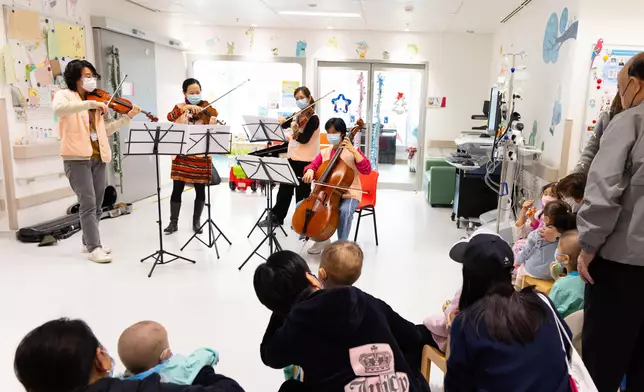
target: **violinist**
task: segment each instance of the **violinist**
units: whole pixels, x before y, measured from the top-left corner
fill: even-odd
[[[297,177],[302,177],[304,173],[304,168],[309,165],[318,153],[320,148],[320,121],[318,116],[315,112],[315,106],[310,106],[315,103],[310,91],[307,87],[303,86],[297,88],[294,92],[297,107],[303,111],[291,119],[282,123],[282,129],[291,129],[292,133],[287,152],[288,160]],[[289,209],[294,191],[297,204],[311,194],[311,184],[301,182],[296,188],[290,185],[280,184],[275,204],[272,209],[273,221],[274,226],[282,226]],[[268,219],[259,223],[260,227],[268,227]]]
[[[371,173],[371,165],[369,161],[360,150],[355,148],[347,134],[347,128],[343,119],[339,118],[331,118],[326,122],[325,127],[328,140],[332,147],[324,148],[304,170],[303,182],[310,184],[315,178],[315,174],[320,166],[325,162],[331,160],[338,152],[341,147],[340,157],[354,172],[354,180],[347,193],[343,195],[343,198],[339,205],[340,215],[337,230],[338,240],[348,240],[354,213],[362,197],[360,174],[365,175]],[[321,242],[316,242],[308,251],[309,254],[320,254],[329,243],[329,240]]]
[[[194,205],[192,226],[195,233],[202,234],[200,219],[205,205],[205,185],[211,183],[212,173],[212,161],[210,156],[191,156],[179,155],[172,160],[171,177],[173,181],[173,189],[170,204],[171,210],[170,223],[164,231],[167,235],[178,231],[178,220],[182,202],[182,194],[186,183],[193,183],[196,194]],[[189,123],[199,125],[217,123],[217,111],[206,101],[202,100],[200,82],[192,77],[184,81],[182,88],[185,102],[176,105],[167,117],[168,121],[183,124]]]
[[[88,99],[88,94],[97,90],[97,81],[100,77],[91,63],[85,60],[73,60],[67,66],[63,75],[67,88],[59,91],[55,94],[52,104],[54,113],[59,119],[59,131],[61,139],[61,155],[63,159],[65,173],[80,205],[79,213],[83,237],[83,251],[89,253],[88,260],[98,263],[108,263],[112,261],[111,250],[100,241],[99,224],[104,194],[107,185],[106,172],[107,164],[113,158],[108,138],[142,111],[134,104],[128,114],[116,121],[105,121],[103,116],[108,110],[107,104]]]

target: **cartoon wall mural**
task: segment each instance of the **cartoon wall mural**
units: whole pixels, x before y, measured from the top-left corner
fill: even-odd
[[[564,8],[560,17],[556,13],[552,13],[546,25],[544,36],[542,53],[544,62],[547,63],[556,63],[559,57],[559,52],[564,43],[569,40],[577,38],[579,21],[570,21],[568,8]]]
[[[562,120],[563,111],[563,107],[561,103],[561,84],[559,84],[554,102],[553,103],[552,117],[551,124],[549,131],[551,135],[553,135],[558,125],[561,124]]]
[[[528,145],[532,146],[536,146],[536,141],[538,129],[538,121],[536,120],[534,120],[532,128],[532,130],[529,136]]]

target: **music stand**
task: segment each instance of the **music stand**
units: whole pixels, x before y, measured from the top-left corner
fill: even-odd
[[[228,155],[231,153],[232,139],[232,135],[230,131],[230,126],[218,125],[189,125],[190,133],[190,139],[186,151],[183,155]],[[207,183],[207,203],[208,219],[200,226],[199,231],[203,232],[204,226],[208,225],[208,242],[205,242],[202,238],[198,237],[199,232],[195,232],[191,238],[185,243],[181,249],[182,252],[192,240],[196,239],[209,248],[215,247],[217,259],[220,258],[216,241],[222,236],[232,246],[231,242],[212,219],[211,210],[211,194],[210,190],[211,184]],[[215,237],[215,229],[218,233]]]
[[[267,213],[268,226],[265,233],[265,237],[255,249],[239,267],[240,271],[254,255],[256,255],[266,260],[258,251],[263,244],[268,240],[269,244],[269,255],[274,253],[274,249],[278,251],[283,250],[277,239],[274,232],[275,229],[272,224],[273,214],[271,209],[272,203],[272,193],[269,188],[273,183],[284,184],[294,186],[298,186],[299,182],[294,172],[287,159],[281,158],[266,157],[262,158],[255,156],[247,155],[236,159],[248,178],[268,182],[269,189],[266,193]]]
[[[179,259],[195,264],[195,261],[172,253],[164,250],[163,242],[162,214],[161,209],[159,155],[182,155],[187,144],[187,129],[185,125],[169,123],[143,122],[130,122],[129,140],[126,141],[127,147],[127,151],[126,156],[133,155],[153,155],[155,158],[157,190],[158,222],[159,250],[141,260],[142,262],[154,257],[154,263],[148,275],[150,279],[157,265],[163,265]],[[165,254],[174,258],[168,260],[164,259]]]

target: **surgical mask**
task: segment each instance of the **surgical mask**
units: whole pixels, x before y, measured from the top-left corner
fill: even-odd
[[[541,206],[542,208],[546,206],[548,203],[558,200],[553,196],[542,196],[541,201]]]
[[[577,213],[581,207],[582,203],[577,203],[574,198],[570,197],[566,198],[563,200],[570,206],[573,213]]]
[[[192,95],[188,95],[187,98],[188,102],[193,105],[198,105],[202,100],[202,98],[200,94],[194,94]]]
[[[299,109],[304,109],[308,106],[309,106],[308,100],[305,98],[304,98],[296,101],[296,104]]]
[[[335,145],[339,145],[342,139],[341,134],[327,134],[327,138],[329,142],[330,143],[335,146]]]
[[[82,84],[82,88],[87,92],[92,92],[96,90],[97,88],[97,78],[93,77],[86,77],[88,78],[84,78]]]

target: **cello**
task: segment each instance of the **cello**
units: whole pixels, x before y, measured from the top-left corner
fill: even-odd
[[[293,230],[300,235],[305,236],[317,242],[328,240],[334,234],[337,229],[340,215],[339,204],[353,182],[355,175],[354,171],[340,158],[343,147],[339,147],[332,159],[325,162],[319,167],[315,175],[317,180],[311,194],[299,204],[294,213],[292,220]],[[347,136],[352,140],[356,133],[364,127],[363,119],[359,119]]]

